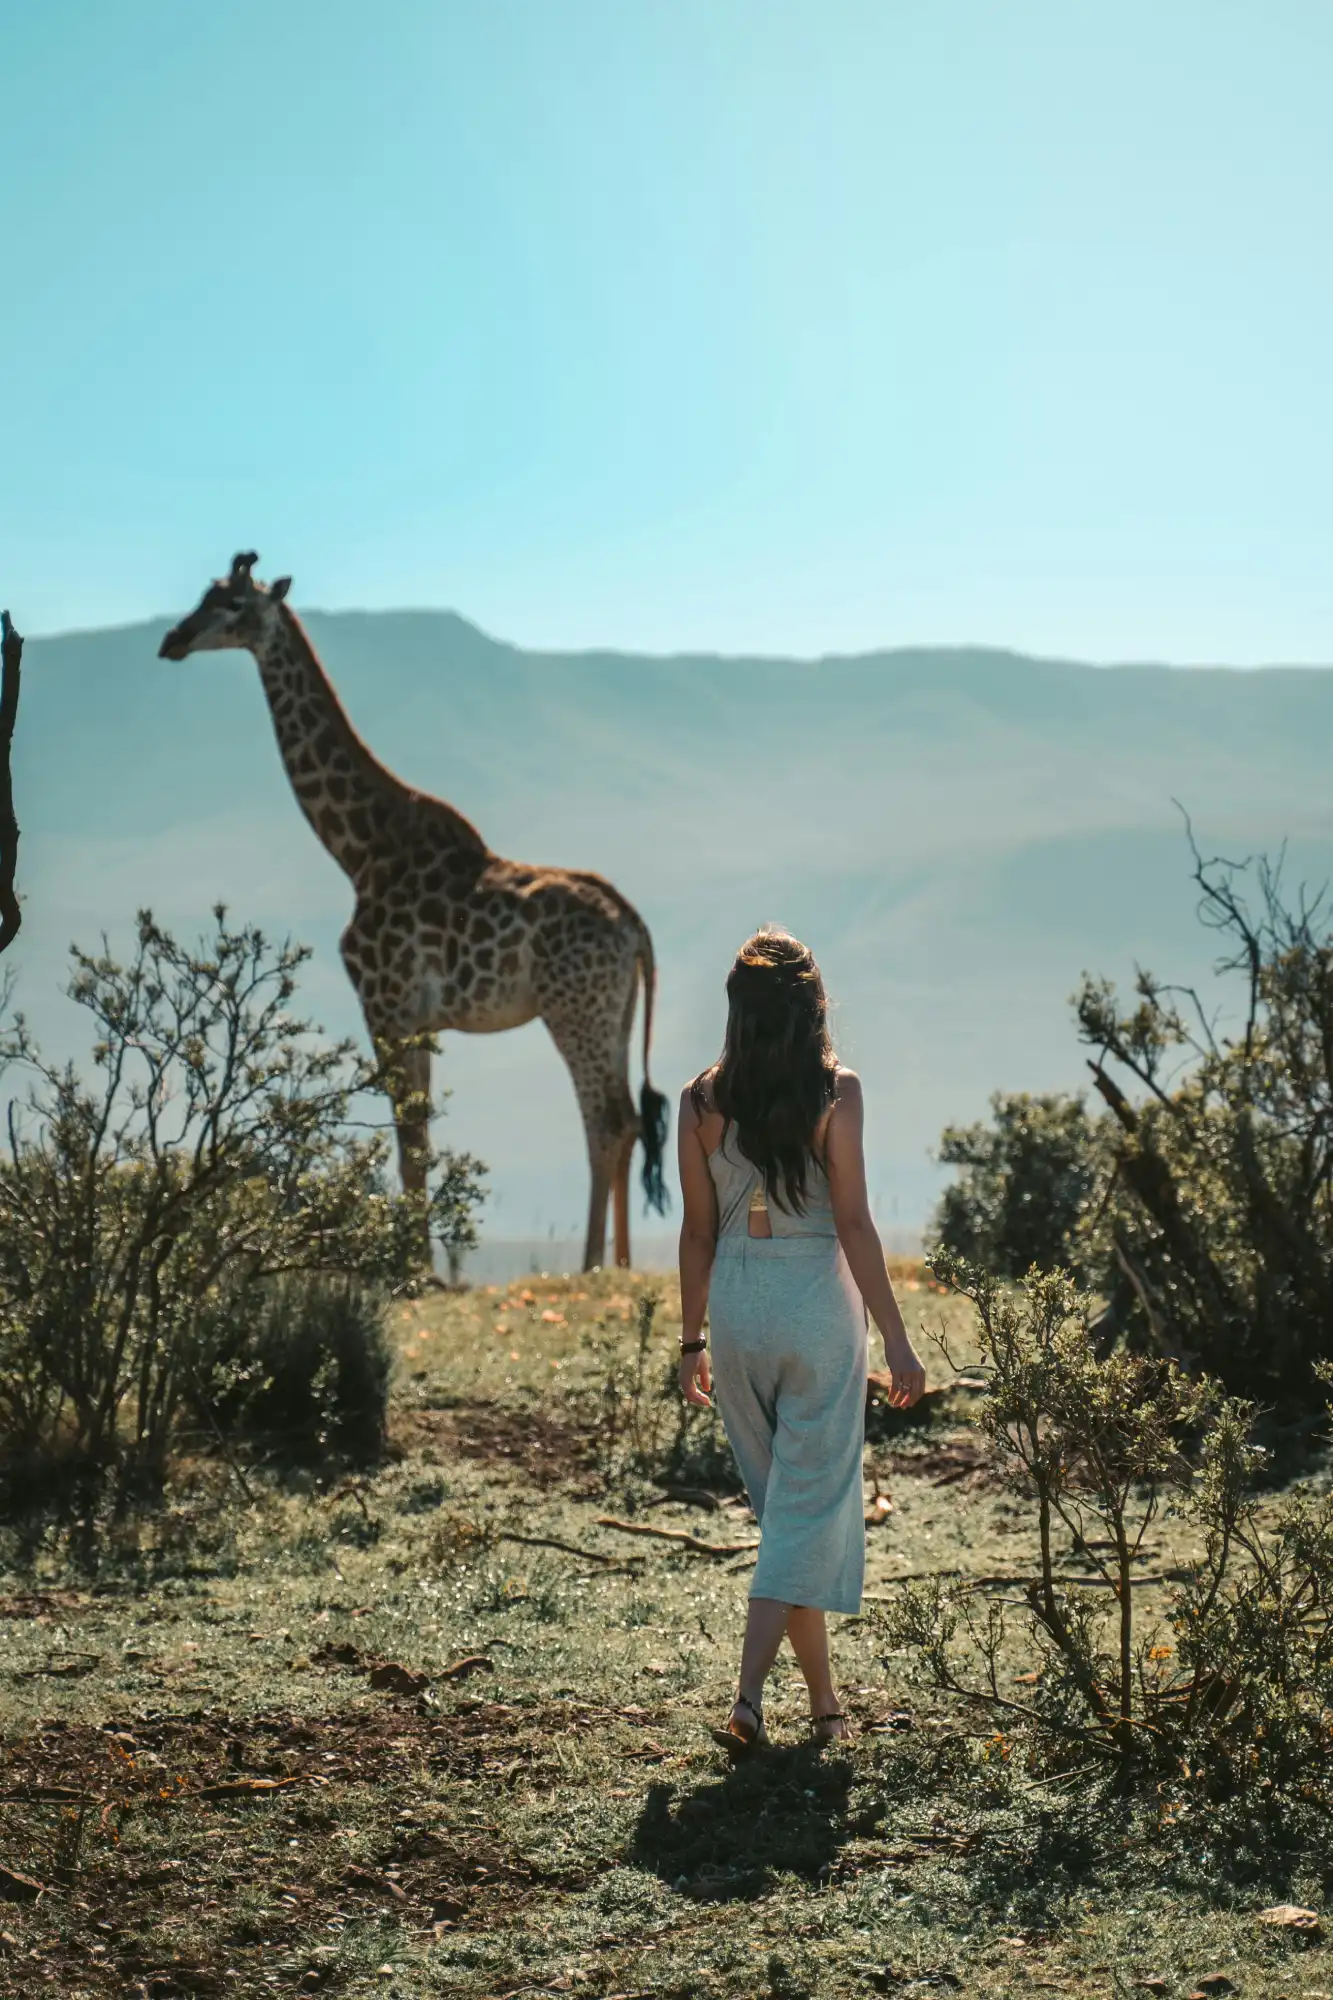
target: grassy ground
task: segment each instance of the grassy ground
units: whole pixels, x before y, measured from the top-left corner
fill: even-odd
[[[966,1422],[975,1391],[943,1383],[918,1424],[876,1415],[867,1465],[870,1553],[867,1616],[836,1621],[835,1649],[858,1740],[820,1755],[804,1737],[802,1691],[787,1660],[770,1686],[774,1753],[732,1773],[706,1733],[732,1691],[750,1554],[712,1555],[601,1523],[599,1516],[685,1531],[713,1545],[746,1544],[755,1530],[707,1420],[678,1438],[674,1404],[657,1394],[676,1335],[668,1287],[645,1356],[639,1357],[635,1282],[620,1274],[432,1298],[394,1311],[399,1364],[390,1461],[373,1477],[276,1481],[206,1462],[186,1468],[167,1512],[108,1537],[96,1575],[73,1572],[48,1543],[0,1575],[0,1994],[408,1995],[767,1996],[1060,1992],[1333,1996],[1333,1958],[1322,1944],[1259,1922],[1258,1911],[1281,1899],[1319,1905],[1326,1887],[1201,1839],[1169,1849],[1080,1783],[1044,1789],[1023,1776],[989,1723],[970,1729],[923,1694],[877,1634],[874,1605],[904,1574],[953,1569],[998,1580],[1023,1574],[1031,1551],[1022,1515],[985,1470]],[[957,1308],[902,1270],[904,1308],[967,1339]],[[1180,1555],[1167,1520],[1147,1556],[1151,1573]],[[641,1379],[637,1404],[601,1391]]]

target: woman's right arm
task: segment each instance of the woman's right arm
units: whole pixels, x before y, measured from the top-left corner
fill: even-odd
[[[871,1215],[866,1185],[863,1146],[863,1098],[859,1079],[852,1071],[841,1072],[836,1103],[826,1128],[825,1159],[837,1233],[852,1274],[868,1310],[883,1338],[886,1362],[892,1378],[889,1402],[906,1409],[919,1400],[925,1389],[925,1370],[910,1342],[888,1275],[883,1247]]]
[[[678,1158],[683,1207],[679,1257],[683,1344],[701,1340],[717,1234],[716,1193],[700,1134],[698,1116],[690,1087],[681,1094],[678,1119]],[[687,1401],[707,1407],[711,1378],[707,1349],[680,1357],[680,1387]]]

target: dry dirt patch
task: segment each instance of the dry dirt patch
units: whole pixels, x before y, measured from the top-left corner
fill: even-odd
[[[519,1849],[490,1818],[457,1807],[459,1779],[554,1789],[565,1777],[552,1745],[564,1735],[612,1727],[633,1743],[649,1719],[647,1711],[588,1711],[566,1702],[529,1707],[463,1699],[443,1715],[430,1702],[374,1699],[322,1714],[197,1712],[175,1715],[133,1714],[97,1727],[50,1720],[4,1745],[0,1811],[0,1993],[27,1992],[23,1979],[66,1993],[146,1993],[152,2000],[224,1990],[219,1970],[234,1967],[226,1992],[245,1992],[247,1970],[280,1966],[297,1990],[337,1992],[337,1971],[326,1962],[330,1937],[373,1916],[427,1935],[466,1922],[492,1925],[541,1890],[583,1888],[588,1871],[554,1867]]]
[[[459,1457],[520,1473],[541,1491],[568,1484],[587,1485],[590,1451],[587,1430],[543,1408],[526,1409],[475,1397],[452,1400],[447,1408],[402,1413],[395,1428],[395,1441],[428,1462],[453,1463]]]

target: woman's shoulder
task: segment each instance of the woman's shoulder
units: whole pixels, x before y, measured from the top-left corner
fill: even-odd
[[[862,1094],[861,1080],[857,1072],[839,1064],[835,1070],[834,1085],[834,1103],[838,1103],[851,1100],[859,1100]]]
[[[683,1086],[680,1097],[680,1105],[682,1113],[690,1112],[696,1120],[715,1113],[716,1107],[713,1091],[713,1083],[716,1072],[716,1064],[693,1078]]]

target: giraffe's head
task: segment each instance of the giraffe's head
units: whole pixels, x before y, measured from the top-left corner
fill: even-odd
[[[252,570],[259,557],[253,551],[235,555],[228,577],[212,582],[196,609],[169,631],[159,646],[159,657],[180,661],[193,652],[231,648],[254,649],[269,624],[279,619],[279,607],[290,586],[290,577],[279,578],[267,587],[253,579]]]

